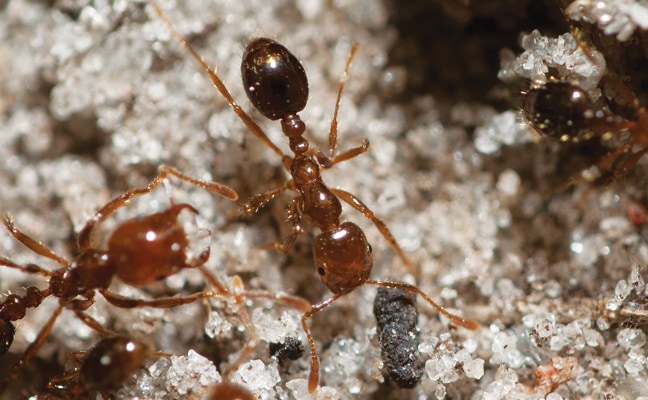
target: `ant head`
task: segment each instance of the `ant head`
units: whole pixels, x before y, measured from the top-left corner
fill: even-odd
[[[224,382],[220,382],[212,387],[208,400],[252,400],[256,398],[251,392],[244,387],[237,384]]]
[[[342,295],[350,292],[365,283],[369,277],[373,264],[370,246],[362,230],[356,225],[350,222],[345,222],[332,231],[324,232],[315,238],[313,245],[313,255],[318,274],[325,285],[336,295]]]
[[[131,339],[123,337],[108,337],[102,339],[91,348],[86,355],[79,371],[79,382],[89,391],[109,389],[116,385],[118,385],[136,370],[142,366],[145,360],[151,353],[151,349],[141,342]]]
[[[248,97],[256,109],[266,117],[272,120],[281,119],[289,115],[296,114],[305,108],[308,98],[308,82],[306,74],[299,60],[282,45],[275,41],[267,38],[257,38],[247,44],[242,60],[241,71],[244,88]]]
[[[167,210],[142,217],[134,218],[125,222],[115,229],[108,241],[108,255],[109,261],[115,268],[117,277],[125,283],[133,285],[145,285],[163,279],[176,273],[182,269],[196,267],[203,264],[209,257],[209,248],[194,256],[192,246],[192,239],[181,221],[182,217],[181,212],[186,210],[194,214],[198,213],[196,209],[187,204],[175,204]]]

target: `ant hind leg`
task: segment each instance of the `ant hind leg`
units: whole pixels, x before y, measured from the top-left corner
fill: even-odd
[[[339,189],[330,188],[331,192],[361,213],[368,219],[373,222],[378,229],[397,254],[408,270],[418,279],[419,272],[415,265],[408,258],[385,223],[377,217],[375,215],[372,210],[353,194]]]

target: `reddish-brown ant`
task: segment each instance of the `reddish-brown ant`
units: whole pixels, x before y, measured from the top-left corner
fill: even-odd
[[[441,314],[447,317],[454,323],[470,329],[478,329],[478,323],[452,314],[436,303],[417,287],[403,283],[381,282],[369,279],[373,264],[371,248],[361,228],[352,222],[340,222],[341,210],[340,199],[349,204],[374,223],[409,269],[416,274],[416,269],[407,258],[386,225],[363,203],[355,196],[343,190],[328,188],[320,176],[320,167],[325,169],[366,152],[368,148],[368,142],[340,154],[336,154],[337,131],[337,117],[341,96],[352,59],[357,47],[352,48],[345,67],[344,78],[340,83],[329,133],[329,155],[309,148],[309,141],[303,137],[306,127],[298,114],[306,105],[308,97],[308,80],[300,61],[278,42],[265,38],[254,39],[247,44],[241,66],[244,87],[249,99],[260,113],[271,120],[281,120],[282,131],[288,138],[293,157],[284,155],[259,126],[235,101],[218,75],[172,25],[157,5],[152,6],[172,33],[203,68],[216,88],[251,132],[267,146],[281,157],[284,167],[289,171],[292,178],[286,185],[258,196],[243,206],[243,213],[254,212],[277,195],[288,189],[295,189],[299,195],[290,202],[287,214],[293,225],[293,232],[281,243],[273,243],[274,247],[283,253],[287,253],[302,230],[302,215],[306,215],[322,232],[315,237],[312,248],[316,269],[322,281],[335,296],[315,305],[305,304],[294,304],[304,311],[301,321],[309,343],[311,355],[311,367],[309,379],[309,391],[313,392],[317,388],[319,379],[319,363],[314,341],[307,324],[308,319],[329,306],[339,298],[364,285],[371,285],[401,289],[418,294]]]
[[[137,340],[121,336],[112,336],[101,339],[86,351],[75,351],[70,354],[75,367],[61,376],[51,379],[48,385],[50,392],[72,399],[89,398],[92,392],[105,392],[114,389],[124,382],[135,371],[143,366],[146,359],[154,354],[150,347]],[[78,357],[83,355],[82,360]]]
[[[188,204],[172,204],[167,210],[125,221],[115,229],[108,239],[106,250],[93,247],[91,237],[97,225],[136,196],[149,193],[172,176],[234,201],[239,197],[235,191],[218,183],[201,181],[187,176],[168,166],[161,166],[157,177],[145,188],[132,189],[107,203],[85,225],[77,237],[79,254],[71,261],[56,254],[39,242],[16,228],[11,217],[6,216],[4,222],[11,235],[35,253],[59,263],[62,267],[52,271],[33,264],[21,265],[0,257],[0,265],[48,277],[48,288],[41,290],[35,287],[27,287],[23,296],[10,294],[0,306],[0,355],[4,354],[12,343],[15,331],[12,321],[18,321],[24,317],[27,309],[39,306],[44,298],[51,296],[58,298],[59,304],[34,340],[25,351],[19,361],[0,385],[0,394],[14,378],[18,376],[28,361],[33,357],[49,335],[56,320],[64,308],[70,310],[82,321],[90,327],[104,334],[114,334],[85,312],[94,302],[94,297],[97,291],[111,304],[124,308],[145,307],[168,308],[187,304],[203,298],[214,296],[214,292],[203,291],[184,297],[166,297],[148,301],[124,297],[108,290],[114,276],[128,285],[140,286],[166,278],[186,268],[198,268],[219,294],[226,294],[227,290],[202,266],[209,258],[209,247],[196,255],[192,253],[190,239],[181,222],[181,213],[187,211],[197,215],[197,210]]]
[[[597,138],[604,142],[608,142],[613,139],[618,139],[617,132],[626,131],[632,134],[627,141],[605,155],[592,167],[586,168],[557,189],[563,189],[579,180],[583,180],[603,185],[617,180],[632,168],[648,150],[648,111],[633,100],[637,110],[637,120],[633,121],[625,119],[604,108],[595,106],[586,92],[573,83],[562,81],[551,81],[527,91],[522,106],[522,111],[534,130],[541,136],[548,139],[565,143],[578,143]],[[615,88],[622,89],[620,94],[635,99],[620,83],[616,83]],[[632,151],[636,145],[638,150]]]
[[[564,41],[564,52],[573,52],[568,56],[564,55],[561,63],[549,57],[543,61],[545,70],[531,69],[532,75],[526,77],[534,80],[531,89],[525,93],[521,108],[522,113],[538,137],[565,144],[583,143],[592,140],[599,140],[602,145],[610,149],[592,165],[582,170],[551,192],[560,191],[582,180],[602,187],[616,181],[632,169],[648,150],[648,110],[644,107],[622,77],[606,67],[608,63],[603,55],[585,37],[597,37],[587,26],[585,30],[571,25],[571,35],[562,35],[559,42]],[[522,40],[527,53],[537,51],[531,43],[538,41],[540,33],[536,31]],[[544,75],[547,69],[561,77],[550,77],[546,84]],[[615,105],[609,108],[604,105],[606,99]],[[596,99],[599,88],[603,95]],[[544,55],[536,55],[535,59],[543,59]],[[527,56],[522,55],[518,60],[525,60]],[[592,88],[594,84],[598,86],[596,90]],[[623,111],[623,116],[615,111]]]
[[[51,393],[66,399],[81,399],[90,398],[92,393],[99,392],[108,399],[107,392],[117,388],[138,369],[143,367],[147,359],[152,356],[169,356],[163,353],[154,353],[150,347],[142,342],[134,339],[122,336],[112,336],[101,339],[86,351],[75,351],[70,354],[75,367],[61,376],[56,377],[50,380],[48,388]],[[221,382],[211,386],[207,399],[220,400],[252,400],[256,397],[247,389],[240,385],[228,382]]]
[[[234,383],[222,382],[215,385],[211,388],[209,396],[206,398],[209,400],[254,400],[256,397],[249,390],[242,386]]]

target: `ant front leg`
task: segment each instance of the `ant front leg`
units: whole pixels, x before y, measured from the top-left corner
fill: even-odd
[[[13,218],[8,214],[4,214],[4,223],[10,234],[17,240],[35,253],[52,260],[62,265],[67,267],[71,266],[71,262],[58,255],[40,242],[32,238],[15,227]],[[42,274],[44,270],[37,266],[37,273]],[[6,266],[17,268],[32,273],[28,270],[17,266],[16,267],[8,265]],[[45,276],[49,276],[48,272]]]
[[[61,384],[66,382],[70,382],[77,378],[79,373],[79,368],[81,367],[83,360],[88,351],[86,350],[75,350],[68,354],[68,358],[73,366],[72,369],[65,371],[62,375],[56,376],[50,379],[47,385],[47,389],[51,391],[56,391],[60,390]]]
[[[303,233],[303,229],[301,223],[301,218],[302,214],[301,212],[303,201],[302,197],[295,197],[289,204],[287,213],[288,215],[288,220],[292,222],[293,228],[293,232],[289,235],[281,242],[271,242],[261,247],[265,249],[273,247],[283,254],[287,254],[294,244],[299,234]]]
[[[361,213],[368,219],[373,222],[378,229],[397,254],[406,267],[408,269],[413,273],[415,277],[419,277],[419,271],[405,254],[384,222],[376,217],[372,210],[359,199],[351,193],[338,189],[334,189],[330,188],[331,192]]]
[[[255,196],[249,201],[243,204],[239,208],[239,215],[247,215],[256,213],[275,197],[293,186],[292,180],[280,187]]]
[[[356,157],[368,151],[369,147],[369,142],[366,138],[361,145],[350,149],[340,154],[335,155],[327,157],[320,151],[314,151],[313,155],[317,158],[318,163],[320,164],[323,169],[329,169],[336,164],[343,162]]]
[[[95,319],[82,311],[83,310],[71,308],[72,310],[79,319],[89,327],[103,335],[110,336],[114,336],[118,335],[118,333],[103,326]]]
[[[106,204],[89,220],[78,235],[78,244],[81,251],[91,249],[90,238],[95,226],[112,214],[118,209],[126,205],[131,198],[151,192],[161,184],[165,183],[170,175],[171,175],[188,183],[231,200],[238,200],[238,195],[233,189],[215,182],[210,182],[196,179],[186,175],[174,168],[163,164],[159,169],[158,175],[144,188],[137,188],[129,190]]]
[[[52,273],[49,271],[35,264],[29,264],[21,265],[17,264],[10,260],[0,256],[0,266],[5,266],[5,267],[17,269],[29,274],[36,274],[41,275],[47,277],[51,277]]]

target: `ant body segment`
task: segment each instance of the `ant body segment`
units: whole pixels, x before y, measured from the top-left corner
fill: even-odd
[[[240,385],[234,383],[226,382],[221,382],[212,386],[209,396],[208,395],[207,400],[253,400],[256,398],[254,394],[244,387]]]
[[[9,295],[0,306],[0,357],[8,350],[16,332],[12,322],[23,318],[28,308],[38,307],[45,298],[53,296],[60,302],[35,339],[27,348],[18,362],[0,384],[1,394],[12,380],[18,376],[24,367],[44,343],[51,331],[56,320],[64,308],[70,310],[89,327],[103,334],[115,336],[113,332],[84,312],[94,303],[94,296],[98,291],[109,303],[122,308],[148,307],[169,308],[191,303],[197,300],[213,296],[213,292],[203,291],[183,297],[167,297],[150,300],[133,299],[119,295],[108,289],[114,276],[127,285],[141,286],[166,278],[188,268],[198,268],[218,293],[223,295],[228,291],[202,266],[209,259],[209,247],[196,255],[191,247],[191,239],[182,224],[183,213],[198,214],[197,210],[189,204],[172,204],[167,210],[128,220],[119,225],[109,237],[105,251],[92,246],[91,237],[97,225],[136,196],[149,193],[172,176],[231,200],[239,198],[235,191],[218,183],[201,181],[185,175],[171,167],[161,166],[157,177],[145,188],[132,189],[108,202],[87,222],[77,237],[78,255],[71,261],[58,255],[42,244],[16,228],[11,217],[5,216],[4,222],[10,234],[33,252],[58,263],[63,267],[51,271],[34,264],[20,265],[0,256],[0,265],[48,278],[48,287],[42,290],[35,287],[27,287],[23,296]]]
[[[154,354],[149,346],[137,340],[121,336],[110,336],[101,339],[86,351],[75,351],[70,355],[75,367],[61,376],[51,379],[48,385],[49,390],[73,399],[89,397],[90,393],[97,392],[105,392],[116,388],[122,383],[134,372],[143,366],[146,359]],[[83,358],[79,359],[82,354]]]
[[[640,106],[632,94],[620,83],[616,83],[615,88],[620,89],[620,94],[633,99],[633,103],[637,111],[637,120],[633,121],[621,117],[604,108],[596,107],[587,93],[576,85],[565,81],[551,81],[527,92],[523,100],[522,111],[533,129],[543,138],[564,143],[579,143],[598,137],[603,143],[616,138],[618,132],[627,131],[632,135],[627,141],[607,153],[592,168],[587,168],[556,189],[561,190],[575,183],[579,179],[604,185],[617,180],[629,171],[648,151],[648,110]],[[633,152],[635,146],[640,148]]]
[[[310,318],[332,304],[341,297],[364,285],[395,288],[418,294],[439,313],[447,317],[455,324],[470,329],[479,329],[476,322],[452,314],[436,303],[416,286],[403,283],[374,281],[369,278],[373,265],[371,248],[362,229],[353,222],[340,222],[342,199],[374,223],[407,267],[416,275],[416,269],[406,256],[385,224],[361,201],[349,192],[328,187],[321,178],[320,168],[327,169],[338,163],[351,159],[367,151],[369,142],[336,155],[337,129],[337,117],[341,96],[353,56],[358,47],[354,44],[347,61],[343,78],[340,82],[329,134],[329,155],[310,148],[308,140],[303,137],[306,127],[298,114],[306,105],[308,97],[308,80],[299,60],[278,42],[267,38],[257,38],[247,43],[241,66],[244,87],[250,101],[261,114],[272,120],[280,120],[283,133],[288,138],[292,156],[285,155],[268,137],[262,129],[235,101],[218,75],[175,28],[157,5],[153,4],[155,11],[182,45],[202,67],[218,91],[249,130],[268,147],[281,157],[284,167],[289,171],[292,178],[286,185],[257,196],[242,206],[243,213],[253,213],[277,195],[289,189],[294,189],[299,193],[289,204],[287,214],[294,231],[282,241],[270,245],[283,253],[288,252],[303,229],[301,216],[306,215],[322,232],[315,237],[312,247],[316,270],[322,281],[334,296],[313,306],[304,300],[289,302],[303,312],[301,320],[310,348],[311,362],[308,389],[314,393],[319,381],[319,362],[314,340],[307,323]],[[276,295],[275,300],[281,301],[284,295]]]

